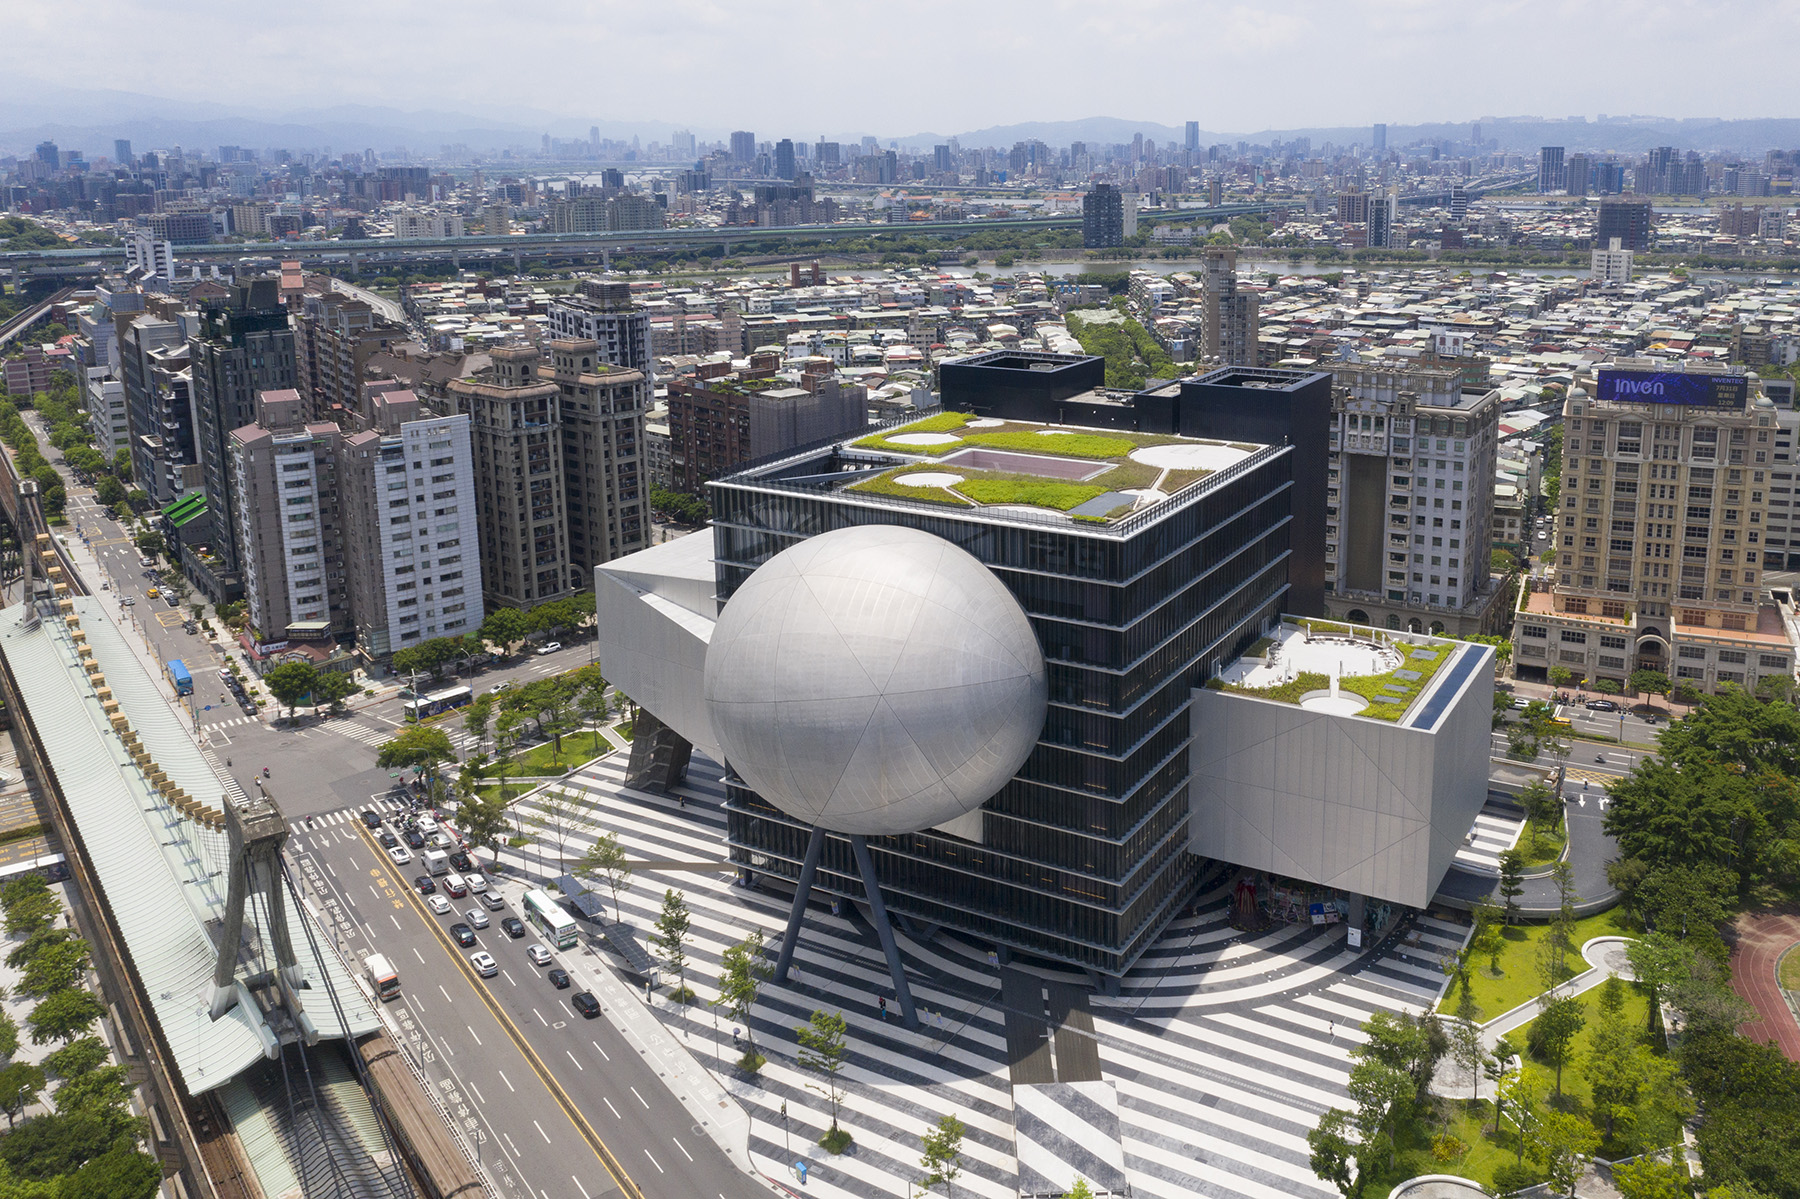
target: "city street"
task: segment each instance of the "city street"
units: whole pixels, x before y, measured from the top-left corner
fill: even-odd
[[[595,1146],[602,1141],[647,1197],[674,1199],[717,1196],[732,1199],[766,1193],[766,1189],[738,1170],[679,1101],[651,1057],[657,1046],[626,1037],[607,1015],[585,1019],[569,1005],[584,977],[608,969],[583,948],[561,952],[556,962],[576,976],[574,987],[558,991],[524,953],[542,940],[532,928],[524,939],[512,939],[499,927],[503,917],[520,915],[521,883],[503,883],[507,908],[489,913],[474,895],[452,902],[454,915],[432,916],[411,881],[423,869],[389,863],[358,820],[294,835],[287,846],[325,925],[353,962],[374,951],[385,954],[401,976],[402,996],[387,1007],[449,1110],[475,1138],[499,1192],[508,1199],[561,1196],[591,1199],[619,1191]],[[469,948],[456,947],[447,928],[473,906],[492,921]],[[477,949],[491,953],[501,966],[498,975],[482,981],[467,960]]]

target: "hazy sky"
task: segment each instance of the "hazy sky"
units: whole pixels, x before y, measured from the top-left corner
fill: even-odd
[[[1790,0],[1634,3],[1629,0],[1410,0],[1234,3],[1223,0],[784,0],[604,0],[512,4],[487,0],[316,0],[290,5],[201,0],[65,0],[8,5],[8,68],[79,86],[84,69],[102,86],[272,110],[360,103],[502,115],[520,107],[566,113],[573,120],[676,121],[701,129],[748,127],[767,137],[861,130],[890,136],[1102,115],[1175,124],[1194,118],[1208,131],[1473,119],[1488,115],[1800,117],[1800,87],[1787,56],[1800,41],[1800,5]]]

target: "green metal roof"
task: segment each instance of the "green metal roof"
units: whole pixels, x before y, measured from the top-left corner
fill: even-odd
[[[178,529],[197,517],[205,514],[207,510],[206,498],[203,492],[195,492],[173,503],[161,510],[162,516]]]

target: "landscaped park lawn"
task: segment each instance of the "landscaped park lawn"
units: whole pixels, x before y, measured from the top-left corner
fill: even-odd
[[[1472,993],[1479,1010],[1478,1019],[1484,1023],[1532,999],[1545,989],[1538,968],[1538,947],[1551,930],[1548,923],[1516,924],[1505,931],[1507,944],[1499,959],[1502,972],[1499,978],[1489,977],[1487,959],[1475,960],[1472,975]],[[1571,976],[1589,969],[1586,961],[1580,957],[1579,949],[1586,941],[1603,936],[1627,935],[1616,922],[1616,910],[1578,920],[1573,927],[1571,938],[1574,948],[1566,957]],[[1455,1014],[1460,1000],[1460,989],[1452,986],[1436,1009],[1443,1014]]]

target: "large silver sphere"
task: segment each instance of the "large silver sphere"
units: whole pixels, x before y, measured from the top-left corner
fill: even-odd
[[[919,831],[972,811],[1001,789],[1029,756],[1044,723],[1047,698],[1046,671],[1037,639],[1016,600],[979,560],[941,538],[905,527],[873,526],[831,531],[796,544],[765,563],[732,595],[713,632],[705,662],[704,688],[714,732],[731,766],[759,795],[794,818],[841,833],[882,834]]]

